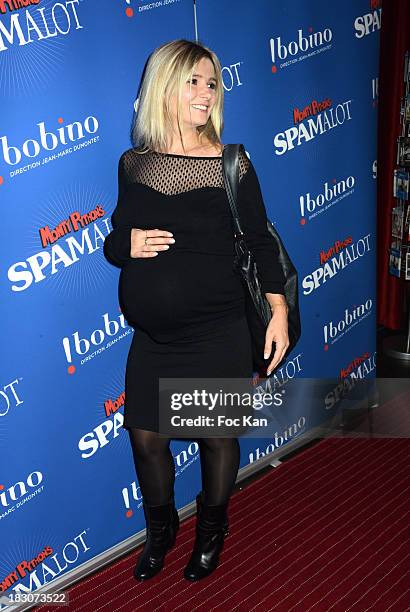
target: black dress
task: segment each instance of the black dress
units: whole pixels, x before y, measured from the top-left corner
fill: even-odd
[[[249,379],[252,375],[252,361],[250,339],[244,311],[244,290],[239,277],[233,268],[234,246],[231,215],[223,180],[221,157],[197,157],[151,152],[141,154],[134,148],[121,155],[118,168],[119,189],[117,206],[112,216],[113,230],[105,240],[105,254],[110,261],[121,268],[119,291],[120,304],[127,320],[135,329],[126,368],[124,427],[158,431],[158,381],[160,377],[185,378],[228,377]],[[264,292],[284,293],[284,279],[275,248],[266,228],[266,214],[257,177],[252,164],[241,146],[240,155],[240,181],[238,197],[238,208],[248,245],[255,255]],[[176,242],[153,258],[130,258],[130,236],[132,227],[143,229],[161,229],[172,232]]]

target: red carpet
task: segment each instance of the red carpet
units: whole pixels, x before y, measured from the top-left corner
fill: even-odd
[[[148,583],[137,583],[132,577],[136,551],[70,589],[70,611],[112,612],[198,610],[304,612],[314,611],[399,612],[410,610],[409,479],[409,439],[329,438],[301,452],[233,496],[230,505],[231,533],[226,539],[220,565],[212,575],[198,583],[189,583],[181,575],[190,553],[194,534],[194,516],[182,524],[174,549],[168,554],[164,570]],[[37,610],[53,612],[56,608],[44,606]]]

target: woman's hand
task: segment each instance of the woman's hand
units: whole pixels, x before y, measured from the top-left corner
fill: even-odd
[[[272,317],[267,328],[265,338],[264,358],[268,359],[272,351],[272,342],[275,341],[275,352],[271,361],[267,369],[267,376],[269,376],[274,368],[280,363],[289,345],[288,328],[288,305],[284,302],[275,304],[272,308]]]
[[[169,249],[169,245],[175,243],[175,240],[172,233],[164,230],[156,229],[143,229],[133,228],[131,231],[131,245],[130,256],[133,258],[148,258],[157,256],[159,252]]]

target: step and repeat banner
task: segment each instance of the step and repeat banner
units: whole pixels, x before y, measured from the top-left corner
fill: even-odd
[[[134,105],[144,64],[154,48],[174,38],[196,38],[213,49],[221,60],[225,93],[225,129],[222,142],[242,142],[257,171],[269,217],[278,229],[298,270],[303,333],[299,344],[284,365],[264,385],[264,389],[284,394],[300,379],[336,379],[335,387],[318,400],[300,393],[282,405],[272,437],[241,440],[241,468],[277,450],[333,416],[345,393],[359,380],[375,377],[375,226],[376,130],[379,34],[382,8],[379,1],[352,0],[333,6],[324,0],[259,2],[207,0],[116,0],[0,0],[0,92],[4,104],[0,124],[0,191],[2,206],[2,359],[0,395],[0,611],[10,603],[9,595],[33,592],[139,532],[145,524],[127,431],[123,429],[125,363],[133,332],[118,307],[118,270],[103,258],[103,241],[111,229],[110,217],[116,205],[118,158],[129,147]],[[192,501],[200,487],[199,447],[196,441],[172,441],[176,470],[176,500],[179,508]]]

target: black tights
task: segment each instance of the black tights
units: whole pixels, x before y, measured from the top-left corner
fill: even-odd
[[[155,432],[133,428],[129,431],[136,471],[142,495],[146,503],[150,506],[163,505],[170,502],[173,497],[175,478],[175,466],[170,447],[170,438],[161,437]],[[238,438],[200,438],[199,443],[202,480],[202,486],[205,496],[205,502],[209,505],[219,505],[228,502],[236,479],[240,460],[240,450]]]

